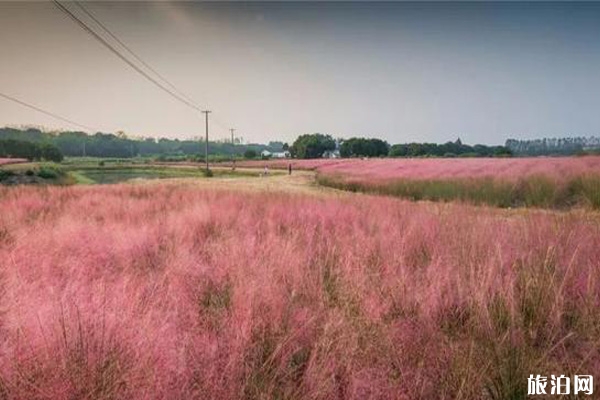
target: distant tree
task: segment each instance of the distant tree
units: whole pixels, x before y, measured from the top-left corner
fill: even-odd
[[[284,143],[280,141],[270,141],[267,146],[270,150],[268,151],[273,151],[278,152],[284,149],[283,148]]]
[[[394,144],[396,145],[392,145],[389,152],[389,156],[394,157],[407,157],[408,155],[408,145],[404,144]]]
[[[0,140],[15,140],[29,142],[38,144],[49,143],[57,146],[62,154],[66,156],[82,156],[127,158],[138,156],[154,156],[175,157],[182,159],[196,155],[200,151],[204,151],[204,143],[202,139],[189,139],[183,140],[162,138],[158,139],[152,138],[129,138],[123,131],[115,134],[97,133],[89,135],[84,132],[65,131],[61,132],[43,132],[38,129],[29,129],[25,130],[12,128],[0,128]],[[271,152],[280,151],[284,143],[275,141],[268,145],[260,144],[240,144],[233,146],[228,142],[209,142],[209,154],[215,154],[230,155],[234,152],[241,153],[248,149],[252,149],[259,153],[265,149]]]
[[[48,161],[58,162],[56,163],[62,162],[63,158],[63,155],[59,148],[51,144],[45,143],[40,146],[41,158]]]
[[[30,160],[39,160],[41,157],[41,150],[40,145],[31,142],[19,140],[9,139],[0,141],[0,157],[20,158],[24,158]]]
[[[443,144],[427,143],[420,143],[398,144],[391,146],[389,153],[391,157],[479,157],[504,156],[509,156],[513,153],[506,147],[502,146],[487,146],[479,144],[473,146],[465,145],[458,139],[454,142],[447,142]]]
[[[244,158],[248,159],[252,159],[256,158],[258,154],[256,150],[253,149],[249,149],[244,152]]]
[[[36,143],[20,140],[9,139],[7,140],[0,140],[0,157],[24,158],[30,160],[39,160],[44,159],[50,161],[61,162],[63,158],[63,155],[57,147],[48,143]]]
[[[290,147],[289,147],[288,143],[284,143],[282,147],[283,152],[284,151],[288,151]]]
[[[389,152],[389,143],[379,139],[354,138],[343,141],[340,147],[340,155],[343,157],[355,157],[359,156],[374,157],[387,156]]]
[[[528,140],[522,140],[508,139],[504,145],[513,153],[518,156],[560,155],[574,155],[588,153],[592,153],[600,149],[600,138],[596,137],[570,137],[568,138],[548,138]]]
[[[321,158],[325,151],[331,151],[335,150],[336,146],[335,142],[331,136],[318,133],[313,134],[307,134],[301,135],[296,139],[291,148],[292,155],[298,158],[307,159]]]

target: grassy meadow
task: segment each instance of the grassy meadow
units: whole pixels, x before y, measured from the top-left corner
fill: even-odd
[[[499,181],[512,187],[541,178],[535,173],[512,177],[520,162],[495,170],[498,178],[457,173],[415,180],[415,188],[401,189],[406,179],[377,179],[355,165],[372,161],[348,160],[317,164],[318,182],[342,176],[338,168],[352,168],[339,188],[413,198],[441,199],[445,202],[416,202],[398,198],[321,189],[311,184],[309,172],[255,178],[261,169],[236,171],[238,180],[206,180],[195,167],[77,161],[61,166],[66,175],[88,185],[0,185],[0,399],[526,399],[529,374],[593,374],[600,369],[600,215],[586,206],[558,211],[528,207],[553,208],[557,203],[532,202],[511,210],[495,207],[510,204],[491,201],[507,195]],[[595,175],[567,158],[551,184],[568,185]],[[394,193],[347,185],[382,184],[410,192]],[[191,179],[131,185],[126,182],[150,177]],[[214,168],[216,178],[232,176],[228,168]],[[16,164],[3,167],[19,171],[33,166]],[[440,195],[415,196],[420,189]],[[452,170],[440,160],[440,172]],[[304,191],[286,191],[302,183]],[[241,190],[246,177],[252,190]],[[466,195],[462,183],[473,184]]]

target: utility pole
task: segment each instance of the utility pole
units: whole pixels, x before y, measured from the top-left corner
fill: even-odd
[[[205,153],[206,169],[207,174],[209,170],[208,151],[208,139],[209,131],[208,114],[212,112],[210,110],[206,110],[201,112],[205,114]]]
[[[235,129],[234,128],[230,128],[231,136],[232,151],[231,156],[232,166],[232,170],[235,170],[235,161],[234,156],[235,158],[234,149],[235,151],[234,133]]]

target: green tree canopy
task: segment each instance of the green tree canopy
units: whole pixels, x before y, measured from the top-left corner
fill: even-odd
[[[330,135],[326,135],[318,133],[308,134],[300,135],[295,141],[291,147],[291,153],[298,158],[307,159],[320,158],[325,151],[330,151],[335,150],[336,146],[334,139]]]
[[[357,138],[350,138],[352,139],[345,140],[340,147],[340,155],[343,157],[374,157],[387,156],[389,151],[389,144],[381,139]]]
[[[253,159],[257,157],[257,151],[253,149],[249,149],[244,152],[244,158],[249,159]]]
[[[47,143],[36,143],[22,140],[8,139],[6,140],[0,140],[0,157],[23,158],[30,160],[43,160],[59,162],[64,158],[62,152],[54,145]]]

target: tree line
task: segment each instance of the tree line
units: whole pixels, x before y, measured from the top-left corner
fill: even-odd
[[[100,132],[90,135],[79,131],[45,132],[35,128],[22,129],[10,128],[0,128],[0,140],[14,140],[53,145],[59,149],[64,156],[81,156],[126,158],[142,156],[183,157],[191,156],[204,158],[204,140],[185,140],[162,138],[158,139],[152,138],[131,138],[122,133],[113,134]],[[249,150],[259,153],[264,150],[272,152],[281,151],[283,142],[271,142],[267,145],[261,144],[245,144],[226,142],[214,142],[209,141],[208,148],[209,155],[240,155]]]
[[[355,138],[334,140],[332,136],[318,133],[301,135],[291,146],[292,155],[298,158],[319,158],[328,152],[339,150],[340,157],[492,157],[511,156],[511,152],[506,146],[488,146],[479,144],[472,146],[463,144],[460,139],[442,144],[428,143],[414,143],[389,145],[389,143],[380,139],[353,137]]]
[[[19,148],[26,153],[35,155],[26,158],[37,159],[43,146],[47,154],[52,147],[58,149],[62,156],[81,156],[126,158],[142,156],[156,156],[165,160],[192,159],[204,159],[204,142],[200,140],[185,140],[161,138],[131,138],[122,133],[113,134],[99,132],[91,135],[79,131],[45,132],[35,128],[24,129],[0,128],[0,140],[13,140],[33,143],[41,147],[36,150],[24,150],[26,145],[11,144],[12,148]],[[331,135],[316,133],[300,135],[289,148],[293,158],[319,158],[329,154],[344,157],[475,157],[508,156],[513,152],[508,146],[465,145],[459,140],[442,144],[424,143],[390,144],[384,140],[373,138],[354,137],[349,139],[334,139]],[[287,151],[288,145],[282,142],[269,142],[269,144],[247,144],[224,142],[208,142],[208,155],[239,156],[243,155],[247,158],[255,158],[264,150],[271,152]]]
[[[21,140],[8,139],[4,140],[0,140],[0,157],[5,158],[23,158],[32,161],[39,161],[44,160],[48,161],[61,162],[63,159],[63,155],[59,148],[49,143],[37,143]]]
[[[500,157],[509,156],[512,154],[510,150],[504,146],[490,146],[478,144],[471,146],[472,145],[463,144],[461,140],[457,139],[454,143],[450,141],[443,144],[427,143],[418,143],[398,144],[391,146],[389,154],[392,157],[483,157]]]
[[[596,153],[600,152],[600,138],[596,137],[573,137],[571,138],[547,138],[528,140],[524,140],[508,139],[505,144],[515,155],[524,156],[562,155],[573,155],[589,153]]]

